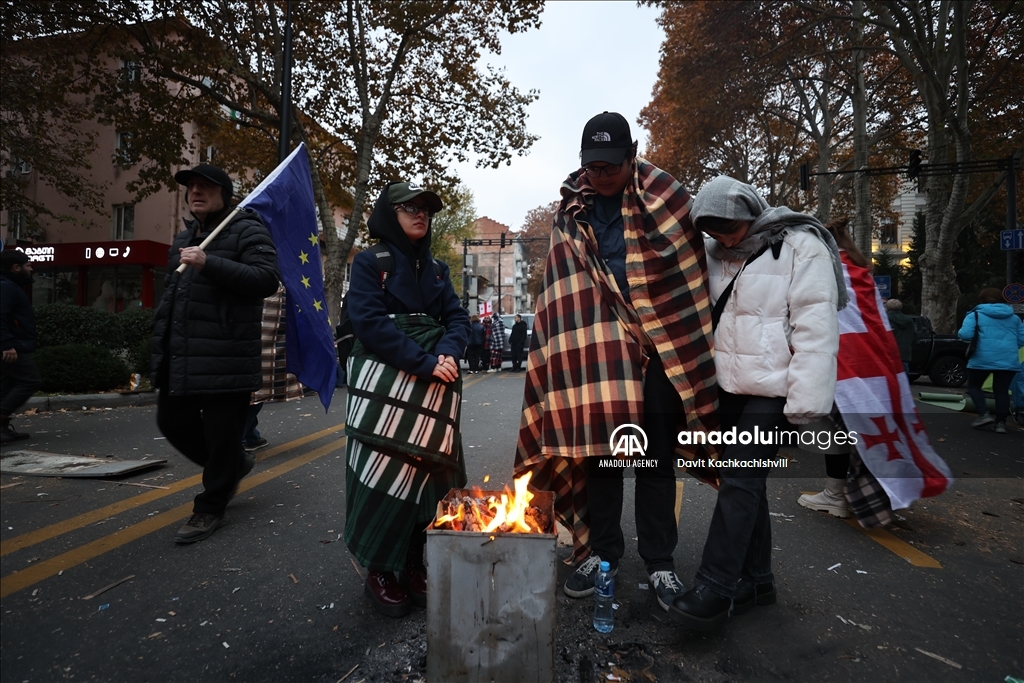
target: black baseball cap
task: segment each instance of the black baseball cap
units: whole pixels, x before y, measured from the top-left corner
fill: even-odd
[[[234,191],[232,180],[226,172],[219,168],[208,164],[200,164],[193,168],[182,170],[176,173],[174,177],[175,181],[181,185],[187,186],[190,181],[196,177],[202,177],[225,189],[224,195],[229,201]]]
[[[591,118],[584,127],[581,144],[581,165],[585,165],[595,162],[605,162],[611,164],[621,164],[632,149],[634,144],[632,139],[629,124],[620,113],[606,111]]]
[[[443,203],[439,196],[435,193],[424,189],[417,184],[406,182],[392,183],[388,188],[388,201],[392,204],[398,204],[407,202],[419,196],[423,196],[427,203],[427,207],[432,214],[436,214],[443,209]]]

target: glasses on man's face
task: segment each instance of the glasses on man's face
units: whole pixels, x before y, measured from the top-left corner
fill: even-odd
[[[608,164],[601,166],[588,165],[583,167],[587,176],[593,178],[598,178],[603,175],[609,177],[615,176],[620,172],[625,161],[623,161],[616,165]]]
[[[428,208],[412,203],[402,203],[400,204],[395,204],[394,207],[396,211],[403,211],[407,214],[414,217],[421,212],[429,218],[433,215]]]

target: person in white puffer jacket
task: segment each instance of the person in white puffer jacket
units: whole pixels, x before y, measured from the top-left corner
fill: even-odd
[[[706,185],[695,198],[691,213],[695,226],[706,234],[710,295],[714,306],[715,356],[722,434],[736,428],[738,439],[725,447],[722,459],[744,462],[772,460],[780,449],[776,430],[790,429],[831,413],[835,393],[839,336],[837,310],[846,305],[847,297],[836,242],[815,217],[768,205],[752,186],[722,175]],[[670,615],[690,628],[708,629],[757,605],[774,604],[776,597],[771,565],[771,529],[766,489],[769,466],[718,467],[721,483],[695,586],[673,602]]]

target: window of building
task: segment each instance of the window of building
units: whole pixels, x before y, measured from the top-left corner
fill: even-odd
[[[11,177],[15,177],[24,175],[28,175],[31,171],[31,167],[28,162],[15,157],[10,158],[8,176]]]
[[[134,204],[122,204],[113,206],[112,237],[113,240],[130,240],[134,239]]]
[[[27,217],[25,211],[9,211],[8,216],[8,239],[21,240],[27,239]]]
[[[130,61],[120,60],[119,76],[121,83],[127,86],[136,83],[139,79],[140,71],[138,62]]]
[[[888,245],[897,244],[898,240],[898,233],[896,224],[891,221],[886,221],[880,227],[880,243]]]
[[[214,146],[210,145],[200,147],[199,159],[200,163],[213,163],[215,152]]]
[[[132,146],[133,133],[129,131],[119,131],[116,133],[115,152],[115,157],[119,165],[125,167],[130,167],[134,162],[135,153]]]

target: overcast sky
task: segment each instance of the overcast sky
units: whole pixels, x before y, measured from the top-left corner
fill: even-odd
[[[495,169],[476,169],[471,163],[457,166],[458,174],[474,194],[477,213],[519,230],[528,211],[559,198],[558,189],[565,177],[578,167],[582,129],[587,120],[601,111],[617,111],[625,116],[642,151],[647,142],[647,132],[635,122],[641,109],[649,103],[658,70],[659,51],[664,34],[655,22],[661,10],[638,6],[632,1],[581,2],[575,1],[548,1],[544,9],[541,29],[506,37],[500,55],[489,55],[482,61],[505,68],[509,81],[521,91],[540,90],[539,97],[528,109],[527,130],[539,137],[526,157],[514,157],[510,165]]]

